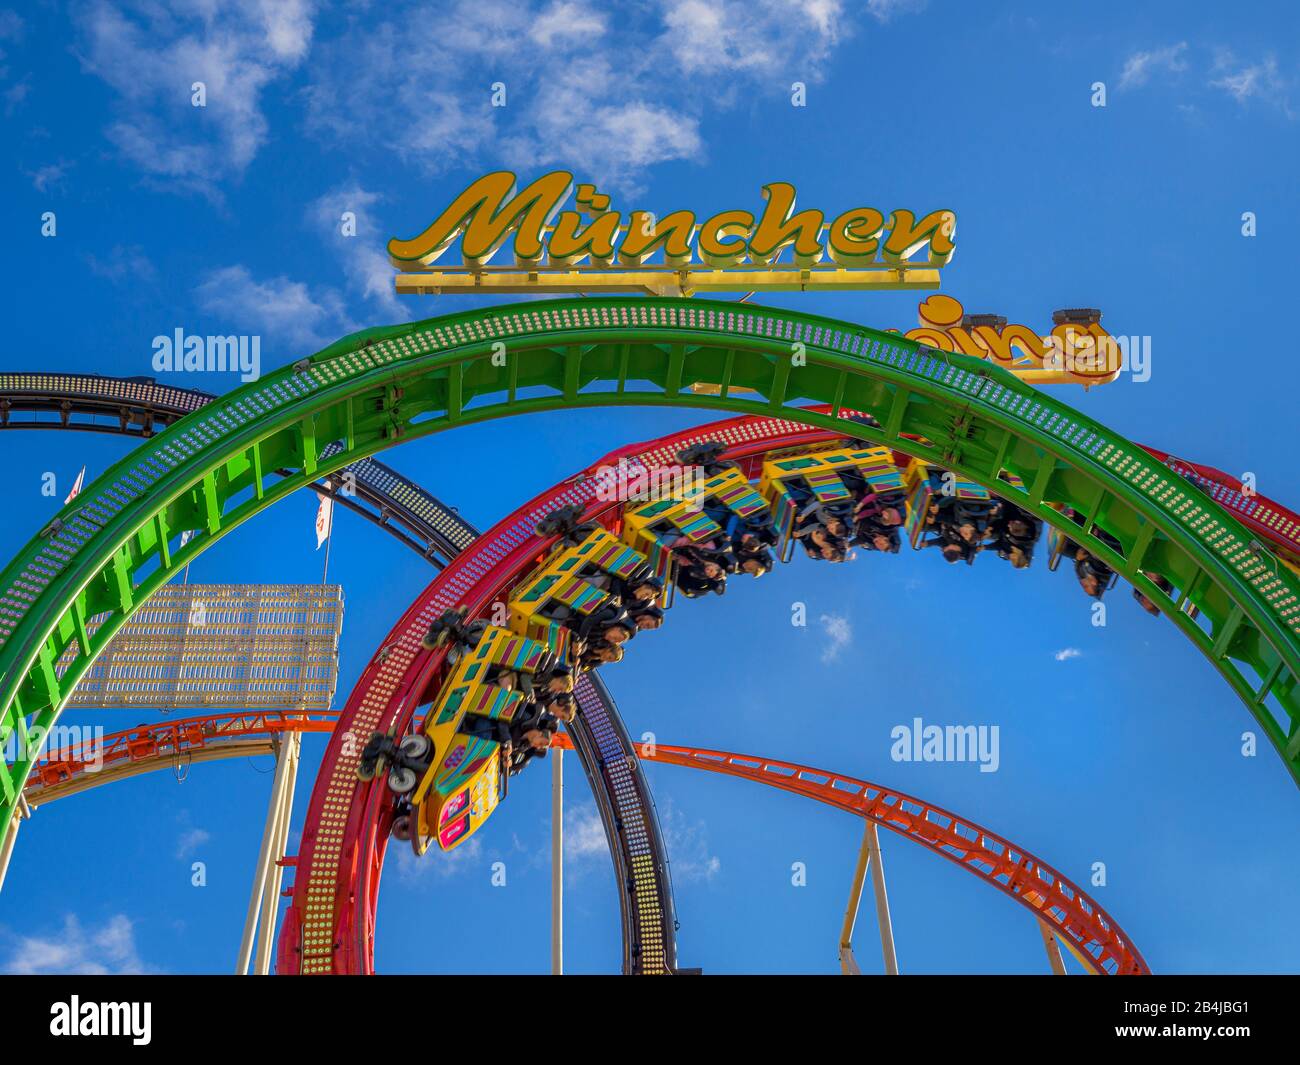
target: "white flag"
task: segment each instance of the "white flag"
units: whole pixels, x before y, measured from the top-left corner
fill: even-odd
[[[317,539],[317,550],[329,536],[331,531],[334,499],[329,496],[321,495],[315,522],[315,527]]]
[[[80,492],[83,486],[86,467],[83,465],[78,475],[70,492],[65,500],[65,505],[71,502]]]
[[[186,530],[182,532],[179,545],[182,549],[196,534],[196,530]]]

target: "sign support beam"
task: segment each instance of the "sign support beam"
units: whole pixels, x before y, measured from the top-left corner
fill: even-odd
[[[554,745],[549,752],[552,759],[551,834],[551,862],[552,884],[551,915],[551,975],[563,975],[563,750]]]

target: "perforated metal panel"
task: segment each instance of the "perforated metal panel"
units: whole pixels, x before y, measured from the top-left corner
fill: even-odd
[[[340,585],[209,585],[193,584],[160,588],[121,628],[75,688],[67,705],[76,708],[148,707],[162,709],[188,708],[324,710],[330,707],[337,682],[337,653],[345,603]],[[56,666],[60,677],[75,656],[68,652]],[[104,619],[100,615],[87,621],[92,634]]]

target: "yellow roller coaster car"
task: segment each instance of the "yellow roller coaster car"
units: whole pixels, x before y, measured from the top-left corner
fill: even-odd
[[[363,756],[359,775],[365,780],[373,776],[381,760],[389,765],[388,787],[398,794],[408,796],[411,808],[394,827],[395,835],[409,839],[417,854],[423,854],[434,840],[443,851],[461,845],[485,823],[506,795],[508,774],[503,772],[501,740],[508,737],[508,726],[527,697],[516,687],[502,682],[502,673],[534,674],[547,659],[550,650],[543,644],[490,624],[477,632],[477,641],[458,656],[420,728],[395,745],[381,734],[374,737]]]
[[[877,493],[888,494],[902,490],[902,481],[889,448],[857,442],[845,441],[773,453],[764,461],[758,491],[768,505],[779,536],[778,554],[785,559],[794,529],[795,518],[802,506],[812,502],[844,510],[845,522],[851,524],[855,495],[850,485],[864,481]]]
[[[646,556],[628,547],[603,528],[596,527],[578,545],[556,549],[513,593],[508,604],[508,626],[512,632],[545,643],[567,663],[572,661],[572,630],[563,622],[588,616],[613,599],[609,593],[586,578],[597,571],[626,581],[649,570]]]
[[[740,470],[733,467],[721,471],[703,481],[687,499],[670,498],[628,505],[624,512],[622,540],[647,557],[655,573],[667,581],[671,580],[672,555],[670,545],[682,538],[692,544],[704,544],[721,536],[725,532],[722,523],[734,517],[743,521],[763,512],[767,505]]]

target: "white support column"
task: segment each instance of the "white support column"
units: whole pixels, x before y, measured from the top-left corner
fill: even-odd
[[[291,764],[288,771],[286,788],[280,807],[272,853],[272,864],[263,897],[257,944],[257,953],[254,972],[259,975],[269,975],[274,946],[284,869],[279,863],[285,857],[292,816],[293,804],[302,738],[301,732],[288,733],[285,744]]]
[[[868,818],[866,831],[872,877],[885,971],[886,975],[898,975],[898,968],[892,929],[892,923],[885,884],[883,864],[876,823]]]
[[[2,890],[20,826],[22,820],[30,819],[31,810],[26,801],[25,797],[20,794],[12,816],[9,822],[5,825],[3,839],[0,843],[0,890]]]
[[[1045,947],[1053,975],[1067,975],[1059,944],[1053,931],[1045,921],[1039,918],[1037,922]]]
[[[551,810],[552,824],[551,847],[552,884],[551,917],[551,974],[562,975],[563,971],[563,750],[554,746],[550,751],[552,759],[552,797]]]
[[[282,734],[276,745],[276,768],[263,836],[255,873],[246,920],[240,944],[236,975],[247,974],[253,951],[255,935],[262,904],[275,862],[275,840],[292,767],[296,767],[296,759],[290,757],[288,737]]]
[[[859,911],[862,893],[870,860],[870,851],[869,847],[871,822],[868,821],[862,844],[859,853],[840,937],[839,952],[842,975],[862,975],[853,953],[852,948],[852,937]]]

